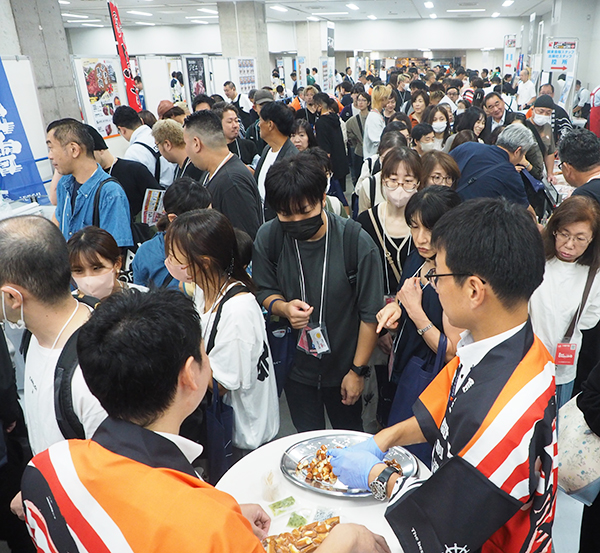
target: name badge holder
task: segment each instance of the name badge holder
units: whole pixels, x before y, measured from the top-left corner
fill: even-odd
[[[590,267],[584,289],[581,302],[571,321],[564,337],[557,345],[554,358],[556,365],[565,366],[570,366],[574,365],[577,351],[577,344],[571,343],[575,328],[583,312],[585,304],[588,298],[594,278],[596,274],[596,268]]]
[[[307,354],[320,359],[325,354],[331,353],[326,325],[323,320],[324,304],[325,300],[326,274],[328,255],[329,240],[328,219],[326,214],[326,234],[321,296],[319,319],[318,323],[309,322],[301,331],[298,338],[297,348]],[[306,289],[302,262],[300,254],[297,240],[295,240],[295,245],[298,261],[300,273],[300,285],[302,301],[307,303],[306,296]]]

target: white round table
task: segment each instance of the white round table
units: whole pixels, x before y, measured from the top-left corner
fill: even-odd
[[[221,478],[216,488],[232,495],[239,503],[259,503],[272,518],[269,534],[274,535],[290,530],[286,527],[290,513],[274,518],[268,506],[272,502],[292,496],[296,499],[294,511],[305,510],[314,510],[319,507],[333,512],[333,516],[340,516],[342,523],[350,522],[362,524],[375,533],[384,536],[393,553],[401,553],[402,549],[396,537],[384,517],[388,501],[380,502],[371,497],[359,498],[338,497],[319,493],[296,485],[286,478],[281,471],[280,464],[283,453],[291,446],[305,439],[339,433],[335,430],[323,430],[291,435],[262,446],[240,460]],[[272,470],[279,485],[277,496],[271,499],[262,496],[265,492],[264,477]],[[429,473],[427,467],[419,461],[419,471],[422,476]]]

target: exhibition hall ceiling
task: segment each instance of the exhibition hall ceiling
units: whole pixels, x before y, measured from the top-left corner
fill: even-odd
[[[528,16],[532,13],[544,14],[551,10],[552,0],[357,0],[353,2],[346,0],[293,0],[277,2],[269,0],[265,2],[267,22],[317,21],[321,20],[336,21],[345,21],[409,19],[516,17]],[[217,2],[201,2],[193,0],[118,0],[118,5],[123,26],[181,25],[218,23]],[[66,27],[97,27],[109,25],[107,2],[103,0],[58,0]]]

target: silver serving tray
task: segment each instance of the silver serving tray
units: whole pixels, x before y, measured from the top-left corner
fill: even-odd
[[[344,497],[372,497],[371,491],[367,490],[349,488],[339,481],[333,484],[311,480],[306,480],[306,470],[297,470],[298,463],[305,460],[311,461],[317,451],[323,444],[329,448],[340,448],[352,446],[370,438],[370,434],[349,431],[307,439],[297,443],[286,450],[281,459],[280,467],[285,477],[298,486],[323,494]],[[400,465],[403,472],[403,477],[413,476],[418,470],[418,463],[415,457],[404,448],[397,446],[390,449],[385,459],[395,459]]]

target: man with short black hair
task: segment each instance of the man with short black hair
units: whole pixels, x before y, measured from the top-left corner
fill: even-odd
[[[600,205],[600,139],[589,130],[576,128],[566,135],[558,146],[558,153],[562,171],[566,181],[572,186],[576,187],[573,195],[582,195],[594,198]]]
[[[118,106],[113,115],[113,123],[116,125],[120,135],[128,141],[130,145],[127,149],[123,158],[128,160],[137,161],[145,165],[150,172],[163,187],[169,186],[173,181],[173,177],[176,165],[169,163],[165,160],[161,162],[159,153],[151,133],[151,128],[143,124],[137,112],[132,108],[128,106]]]
[[[48,127],[46,143],[49,151],[48,157],[56,171],[62,175],[57,185],[57,203],[53,218],[66,240],[84,227],[95,224],[110,233],[121,247],[133,245],[130,223],[130,206],[126,195],[120,184],[116,182],[99,166],[94,157],[94,139],[83,124],[73,119],[63,119],[52,122]]]
[[[505,102],[500,93],[496,92],[491,92],[485,96],[483,106],[487,116],[485,126],[480,135],[480,137],[486,144],[490,144],[493,131],[500,126],[508,126],[513,122],[516,116],[514,112],[507,110]]]
[[[226,104],[219,107],[216,104],[213,108],[213,112],[217,114],[221,119],[223,130],[227,143],[229,151],[236,155],[248,166],[253,166],[257,154],[257,150],[254,142],[248,139],[240,138],[240,132],[239,113],[236,107],[232,104]]]
[[[231,81],[226,81],[223,86],[223,90],[228,101],[238,109],[240,119],[245,129],[249,128],[253,121],[251,113],[252,109],[252,103],[246,94],[240,93],[237,92],[236,85]]]
[[[432,234],[436,268],[427,278],[436,289],[445,315],[453,327],[464,328],[455,356],[424,391],[413,406],[414,417],[381,431],[369,440],[351,448],[329,450],[334,473],[350,488],[370,488],[377,499],[393,498],[385,514],[405,553],[449,551],[452,543],[455,551],[551,552],[557,486],[555,368],[552,357],[534,333],[528,315],[528,300],[543,280],[545,263],[544,247],[537,226],[525,210],[502,199],[482,199],[467,202],[447,212],[436,224]],[[388,448],[426,442],[433,444],[432,476],[423,482],[416,478],[404,479],[382,462]]]
[[[245,135],[246,139],[251,140],[255,143],[257,152],[262,153],[267,144],[262,138],[260,134],[260,114],[263,106],[266,104],[274,101],[272,94],[268,91],[264,90],[257,90],[253,99],[254,109],[259,116],[259,117],[246,131]]]
[[[285,388],[293,422],[299,432],[325,428],[324,407],[334,428],[361,430],[361,396],[368,371],[368,361],[376,343],[376,314],[382,306],[383,290],[382,268],[377,248],[367,233],[351,219],[344,219],[324,211],[327,179],[321,168],[299,158],[301,154],[275,163],[270,169],[265,182],[266,201],[278,216],[261,227],[254,243],[253,264],[253,278],[259,289],[257,296],[260,303],[275,315],[287,319],[292,327],[300,332],[299,345]],[[324,339],[319,339],[319,328]]]
[[[351,85],[354,85],[355,83],[353,78],[352,77],[353,70],[352,69],[349,65],[345,70],[345,75],[344,80],[350,82]]]
[[[573,126],[570,120],[568,113],[559,105],[554,102],[554,85],[547,83],[541,86],[539,90],[540,96],[545,95],[549,96],[553,100],[554,106],[552,114],[552,120],[551,122],[555,143],[558,144],[564,135],[572,130]]]
[[[192,112],[198,111],[209,110],[213,108],[211,107],[215,104],[215,100],[209,96],[205,94],[198,94],[194,99],[192,103]]]
[[[203,184],[207,187],[211,194],[213,207],[228,217],[233,226],[248,233],[253,239],[263,221],[261,200],[254,178],[243,162],[229,151],[220,118],[213,111],[202,111],[191,114],[186,118],[184,126],[184,137],[187,155],[195,166],[208,173]]]

